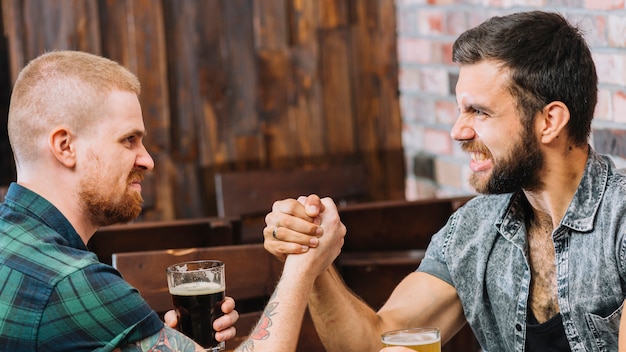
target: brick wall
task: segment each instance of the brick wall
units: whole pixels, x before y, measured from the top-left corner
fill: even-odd
[[[469,159],[449,136],[449,132],[456,118],[457,110],[454,95],[458,67],[451,63],[451,46],[459,34],[492,16],[536,9],[541,9],[559,12],[582,28],[593,53],[599,78],[599,98],[593,125],[591,144],[597,151],[612,155],[617,165],[626,168],[626,11],[625,0],[395,0],[397,17],[400,99],[403,118],[403,139],[408,173],[407,177],[406,198],[413,199],[434,196],[443,196],[472,193],[473,189],[466,183],[470,173]]]

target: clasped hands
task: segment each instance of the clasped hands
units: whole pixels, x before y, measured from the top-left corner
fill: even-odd
[[[340,252],[346,231],[345,226],[341,223],[336,205],[330,198],[321,198],[315,194],[306,197],[302,196],[297,199],[287,199],[274,202],[272,210],[265,218],[266,226],[263,231],[265,239],[264,248],[278,258],[284,261],[289,254],[299,254],[308,252],[310,248],[332,248],[327,254],[333,261]]]

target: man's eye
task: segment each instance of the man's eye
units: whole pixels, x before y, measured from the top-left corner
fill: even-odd
[[[476,109],[474,109],[473,112],[475,116],[487,117],[488,115],[487,113],[482,110]]]

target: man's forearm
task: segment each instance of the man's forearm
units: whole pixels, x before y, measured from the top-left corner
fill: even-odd
[[[236,349],[237,352],[290,352],[296,350],[303,317],[307,304],[307,299],[312,289],[313,280],[297,271],[293,265],[285,265],[281,278],[257,325],[250,334],[247,340]]]
[[[377,351],[381,348],[379,325],[379,320],[375,311],[351,292],[346,286],[334,267],[330,267],[318,277],[314,284],[312,293],[309,298],[309,310],[317,331],[324,346],[328,352],[341,351]]]

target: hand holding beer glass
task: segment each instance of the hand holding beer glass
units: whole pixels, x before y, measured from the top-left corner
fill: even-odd
[[[393,330],[382,334],[382,339],[383,347],[403,346],[404,347],[415,351],[424,352],[441,352],[441,347],[440,332],[438,328],[410,328],[412,329]]]
[[[178,326],[179,330],[210,352],[222,351],[225,347],[224,342],[215,341],[215,332],[213,328],[214,320],[222,316],[221,305],[225,297],[225,274],[223,262],[214,260],[201,260],[179,263],[166,268],[169,291],[172,297],[173,304],[178,317]]]

